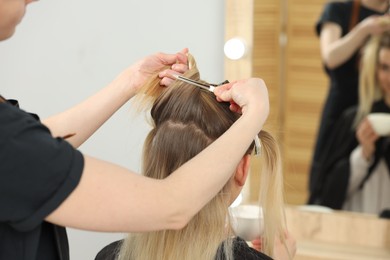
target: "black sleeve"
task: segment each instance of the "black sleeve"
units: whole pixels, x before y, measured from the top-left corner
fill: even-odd
[[[342,35],[346,34],[348,29],[347,27],[349,23],[348,21],[350,20],[351,13],[350,7],[352,6],[351,3],[330,2],[332,3],[330,3],[326,4],[323,12],[320,17],[319,21],[317,22],[315,27],[317,35],[319,36],[322,28],[322,25],[326,22],[332,22],[338,24],[342,29]]]
[[[29,114],[8,104],[0,104],[0,222],[7,223],[16,230],[23,231],[31,230],[37,226],[68,197],[78,184],[83,170],[84,162],[82,154],[61,138],[53,138],[47,128]]]

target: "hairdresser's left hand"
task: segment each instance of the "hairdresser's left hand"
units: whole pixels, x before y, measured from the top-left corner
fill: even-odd
[[[186,48],[176,54],[176,62],[170,65],[170,67],[164,70],[159,73],[159,78],[161,78],[160,85],[165,86],[169,86],[176,78],[172,75],[182,74],[189,70],[188,63],[188,59],[187,55],[188,53],[188,49]]]
[[[187,57],[188,49],[186,48],[175,54],[157,53],[146,57],[137,62],[133,65],[124,71],[114,80],[116,84],[123,87],[126,94],[128,94],[130,97],[136,94],[139,89],[146,81],[148,79],[156,73],[160,71],[159,76],[161,79],[160,85],[165,86],[169,86],[173,82],[174,78],[172,74],[181,74],[188,70]]]

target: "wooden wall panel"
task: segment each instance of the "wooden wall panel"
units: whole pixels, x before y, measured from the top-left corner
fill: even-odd
[[[273,0],[266,0],[258,1],[254,0],[253,9],[253,44],[252,53],[253,57],[252,62],[252,76],[264,79],[267,85],[270,99],[270,114],[265,126],[266,130],[272,133],[277,137],[281,130],[280,112],[280,108],[279,104],[281,83],[280,78],[280,63],[281,55],[279,41],[279,33],[281,25],[280,2]],[[259,182],[260,176],[260,162],[256,159],[252,159],[251,177],[250,186],[250,199],[255,202],[258,197]]]
[[[280,57],[279,32],[281,26],[280,11],[280,1],[268,0],[257,1],[255,0],[253,6],[253,28],[252,69],[252,76],[263,78],[267,85],[269,93],[271,107],[269,120],[266,127],[273,129],[278,132],[280,110],[279,106],[280,80]]]
[[[285,97],[283,138],[285,167],[286,195],[287,201],[292,204],[301,204],[306,202],[307,198],[307,193],[308,173],[309,169],[320,116],[327,87],[327,79],[323,71],[320,55],[319,40],[315,33],[315,24],[323,8],[325,1],[294,0],[284,1],[287,6],[286,32],[287,38],[285,65],[285,76],[286,78],[284,92]]]

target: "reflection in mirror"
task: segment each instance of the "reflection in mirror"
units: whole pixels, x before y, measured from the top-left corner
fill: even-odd
[[[237,62],[225,59],[225,77],[231,80],[253,76],[263,78],[268,85],[272,112],[265,128],[277,136],[282,148],[284,163],[285,190],[286,200],[290,205],[286,207],[287,223],[290,231],[297,240],[298,251],[295,259],[390,259],[390,221],[381,219],[375,214],[361,214],[314,206],[297,206],[306,204],[308,197],[308,173],[321,113],[329,82],[324,72],[320,54],[320,44],[314,28],[327,0],[316,1],[306,0],[293,1],[285,0],[278,1],[270,0],[254,1],[226,0],[225,33],[226,40],[235,37],[243,37],[250,47],[248,54],[244,59]],[[260,176],[254,175],[258,170],[253,170],[250,177],[249,188],[249,202],[257,199]],[[256,169],[260,168],[259,162],[252,160],[252,167]]]
[[[245,59],[236,62],[225,59],[225,77],[229,79],[245,78],[251,76],[264,78],[269,89],[271,108],[270,116],[265,128],[277,135],[283,151],[285,178],[285,190],[287,202],[291,204],[305,204],[308,196],[308,170],[312,154],[318,123],[327,86],[327,80],[324,74],[321,63],[318,38],[314,31],[314,26],[326,1],[298,1],[292,4],[287,1],[264,0],[260,1],[248,1],[246,5],[236,0],[226,0],[225,39],[242,36],[251,48]],[[251,198],[256,198],[257,194],[259,176],[252,176],[251,187]]]

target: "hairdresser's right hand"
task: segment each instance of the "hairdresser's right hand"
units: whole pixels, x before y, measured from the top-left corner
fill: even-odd
[[[362,28],[366,33],[366,35],[379,35],[386,31],[390,31],[390,16],[386,14],[387,15],[373,15],[366,18],[362,21],[360,23],[358,27]]]
[[[253,112],[260,116],[263,124],[269,113],[269,102],[268,91],[265,83],[262,79],[256,78],[251,78],[249,79],[241,80],[223,85],[215,88],[214,92],[216,96],[218,101],[230,102],[230,109],[235,112],[238,112],[244,114],[248,112]]]

